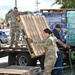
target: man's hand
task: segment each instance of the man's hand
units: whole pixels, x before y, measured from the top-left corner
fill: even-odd
[[[35,40],[31,40],[33,39],[28,38],[29,42],[32,43],[37,43],[37,41]]]
[[[65,44],[60,40],[56,41],[62,46],[65,48],[67,48],[67,45]]]
[[[29,37],[26,35],[23,37],[26,39]]]
[[[65,44],[62,46],[65,48],[69,47]]]
[[[17,21],[20,22],[21,21],[20,17],[17,17]]]

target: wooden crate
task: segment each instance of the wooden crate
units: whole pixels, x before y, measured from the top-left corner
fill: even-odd
[[[0,75],[40,75],[40,67],[33,67],[27,66],[29,67],[25,66],[27,67],[19,66],[12,66],[5,68],[1,68],[0,71]]]
[[[21,15],[20,17],[22,22],[24,26],[24,28],[26,32],[26,33],[28,36],[30,38],[34,40],[37,40],[39,42],[44,39],[43,32],[43,31],[45,28],[49,28],[49,27],[44,16],[25,16]],[[39,47],[39,46],[33,43],[30,44],[33,50],[33,55],[30,51],[30,54],[32,58],[35,57],[43,55],[45,52],[45,51],[43,47]]]

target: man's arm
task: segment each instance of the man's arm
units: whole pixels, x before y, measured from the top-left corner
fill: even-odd
[[[8,12],[5,16],[5,18],[6,24],[10,24],[8,22],[9,16]]]
[[[11,8],[8,12],[7,14],[6,12],[5,18],[6,24],[9,24],[8,21],[11,15],[11,13],[13,10]]]
[[[18,12],[18,15],[23,15],[28,14],[28,11],[24,11],[26,12]]]
[[[60,39],[61,39],[59,34],[54,30],[53,32],[58,41],[56,42],[61,45],[65,48],[67,47],[67,45],[63,43]]]
[[[58,41],[57,42],[65,48],[68,46],[62,42],[62,41],[58,39]]]

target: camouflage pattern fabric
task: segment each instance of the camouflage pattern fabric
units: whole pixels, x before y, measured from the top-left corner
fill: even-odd
[[[53,49],[51,49],[51,51],[47,51],[45,56],[45,63],[44,63],[44,67],[46,68],[44,69],[45,75],[50,75],[50,74],[53,68],[53,69],[56,62],[56,58],[55,59],[53,55],[55,54],[53,53]],[[52,52],[50,53],[50,52]],[[52,54],[51,53],[52,53]]]
[[[39,43],[37,44],[44,47],[45,51],[45,64],[44,62],[45,71],[44,69],[45,75],[50,75],[51,72],[56,62],[57,57],[56,56],[55,51],[57,53],[54,47],[53,46],[52,40],[50,38],[50,37],[46,39]],[[55,43],[56,43],[56,42],[55,41]]]
[[[20,29],[18,28],[14,29],[16,28],[11,28],[10,35],[11,37],[11,41],[10,41],[12,45],[14,42],[15,39],[18,44],[20,33]]]
[[[18,44],[20,33],[20,27],[19,23],[20,21],[19,16],[27,13],[25,12],[16,12],[15,14],[13,10],[10,11],[10,12],[6,14],[5,19],[7,24],[9,24],[9,19],[10,21],[10,31],[11,41],[10,39],[11,43],[12,44],[13,44],[15,39],[16,36],[16,41]],[[18,22],[18,20],[19,20],[19,21]]]

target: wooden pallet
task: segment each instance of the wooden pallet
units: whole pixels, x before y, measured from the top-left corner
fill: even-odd
[[[75,11],[75,9],[71,8],[68,9],[68,8],[64,9],[40,9],[40,13],[58,13],[59,15],[59,13],[63,14],[64,13],[65,15],[67,11]]]
[[[0,71],[0,75],[39,75],[40,73],[40,67],[32,67],[28,66],[30,67],[25,66],[27,67],[19,66],[12,66],[5,68],[1,68]]]
[[[24,26],[24,28],[26,32],[26,33],[28,36],[30,38],[34,40],[37,40],[39,42],[44,39],[43,32],[43,31],[45,28],[49,28],[49,27],[44,16],[27,16],[21,15],[20,17],[22,22]],[[45,52],[44,48],[43,47],[39,47],[39,46],[33,43],[31,43],[31,46],[33,50],[33,55],[30,51],[30,54],[32,58],[35,57],[43,55]]]
[[[66,10],[68,9],[40,9],[40,13],[66,13]]]

